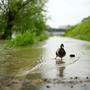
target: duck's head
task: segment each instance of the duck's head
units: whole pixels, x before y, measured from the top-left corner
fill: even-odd
[[[64,48],[64,44],[61,44],[60,47],[63,48]]]

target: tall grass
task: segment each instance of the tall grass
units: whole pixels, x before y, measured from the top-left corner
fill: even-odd
[[[33,33],[29,32],[26,32],[22,34],[18,34],[15,39],[10,40],[9,42],[9,46],[14,47],[18,46],[22,46],[31,45],[36,43],[40,41],[42,41],[46,39],[47,39],[48,36],[47,35],[43,33],[43,34],[37,36]]]
[[[73,37],[76,38],[84,40],[86,40],[90,41],[90,18],[89,18],[85,20],[84,20],[73,28],[69,29],[65,34],[65,36]]]

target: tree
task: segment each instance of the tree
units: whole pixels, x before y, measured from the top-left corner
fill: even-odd
[[[46,2],[46,0],[1,0],[0,3],[0,23],[1,21],[0,25],[2,28],[1,30],[3,31],[3,35],[2,38],[5,39],[11,39],[11,37],[13,30],[16,30],[18,32],[22,32],[22,33],[28,30],[38,35],[41,32],[45,29],[45,17],[43,13],[44,9],[45,8],[43,8]]]

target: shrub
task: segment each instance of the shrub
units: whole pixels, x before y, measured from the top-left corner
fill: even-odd
[[[15,39],[10,40],[9,42],[9,46],[14,47],[18,46],[22,46],[31,45],[36,43],[40,41],[42,41],[46,39],[47,39],[47,35],[46,34],[42,34],[37,36],[33,33],[29,32],[26,32],[22,34],[18,34]]]

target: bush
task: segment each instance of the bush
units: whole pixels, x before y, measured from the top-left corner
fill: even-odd
[[[38,41],[42,41],[48,38],[48,36],[47,35],[43,33],[44,34],[39,35],[38,37]]]
[[[17,35],[16,38],[11,40],[9,45],[12,46],[25,46],[26,45],[35,43],[35,35],[29,32],[25,32],[25,33]]]
[[[47,35],[46,34],[42,34],[38,36],[37,36],[33,33],[29,32],[25,32],[25,33],[17,35],[15,39],[10,40],[9,45],[10,46],[12,47],[21,46],[31,45],[36,43],[40,41],[42,41],[46,39],[47,39]]]

